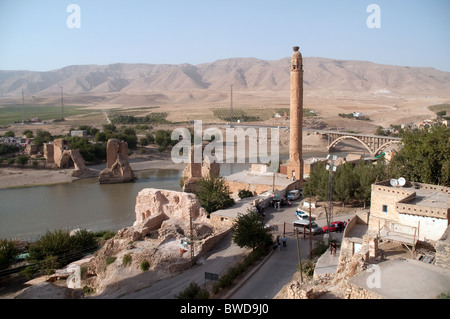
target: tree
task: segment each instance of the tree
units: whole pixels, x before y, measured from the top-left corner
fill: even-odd
[[[237,219],[232,227],[233,235],[233,239],[234,243],[240,247],[248,247],[254,250],[259,246],[266,244],[272,241],[272,238],[267,228],[265,228],[264,222],[262,216],[258,213],[249,210],[246,214],[239,214]]]
[[[195,193],[201,205],[209,214],[220,209],[228,208],[234,204],[234,200],[230,196],[231,193],[223,177],[219,176],[220,177],[204,177],[199,180],[199,186]]]
[[[325,168],[325,164],[314,165],[311,171],[309,178],[303,186],[303,195],[305,198],[308,197],[318,196],[319,200],[324,200],[328,199],[329,172]]]
[[[333,189],[334,193],[333,197],[343,202],[344,203],[348,201],[354,197],[355,191],[359,185],[351,163],[346,163],[341,165],[335,174],[333,180]]]
[[[33,141],[36,146],[38,147],[42,147],[44,143],[47,143],[53,140],[53,138],[50,132],[38,129],[36,132],[36,136]]]
[[[384,180],[387,174],[386,171],[386,163],[384,157],[380,157],[377,161],[375,165],[371,163],[367,163],[361,160],[355,165],[354,170],[359,185],[355,190],[354,197],[358,200],[363,202],[365,207],[366,202],[369,202],[371,198],[371,185],[377,181]]]
[[[404,146],[392,159],[389,166],[392,177],[403,177],[411,181],[450,186],[450,129],[442,125],[437,125],[428,129],[407,131],[403,134],[402,138]]]

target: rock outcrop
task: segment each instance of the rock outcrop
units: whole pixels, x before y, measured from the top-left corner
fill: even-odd
[[[194,194],[158,189],[147,188],[137,194],[135,210],[136,220],[132,226],[119,230],[115,236],[107,241],[101,249],[96,252],[95,256],[86,266],[82,285],[90,287],[98,294],[113,296],[148,286],[153,282],[169,276],[192,266],[200,256],[212,248],[227,234],[226,230],[216,228],[210,223],[206,212],[200,205]],[[134,278],[141,278],[143,262],[149,266],[145,282]],[[128,283],[133,280],[133,285],[122,285],[121,281],[126,279]]]
[[[107,166],[104,170],[100,172],[99,177],[99,182],[103,184],[130,182],[135,180],[134,174],[128,161],[128,146],[126,142],[115,139],[110,139],[107,143]]]

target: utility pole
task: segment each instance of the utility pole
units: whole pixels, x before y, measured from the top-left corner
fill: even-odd
[[[233,97],[232,84],[231,86],[231,90],[230,105],[230,122],[232,126],[233,120]]]
[[[310,260],[312,260],[312,234],[311,217],[311,202],[312,198],[310,198],[309,203],[309,231],[310,229],[309,236],[310,253]]]
[[[301,283],[303,282],[302,265],[301,256],[299,240],[298,235],[298,229],[296,229],[297,248],[298,253],[299,263],[300,273]]]
[[[61,87],[61,103],[62,115],[61,120],[64,120],[64,110],[63,95],[63,87]]]
[[[190,212],[189,216],[190,220],[190,242],[191,258],[191,262],[193,261],[194,257],[194,249],[193,234],[193,230],[192,217]]]
[[[25,118],[25,114],[24,109],[25,105],[24,98],[24,90],[22,87],[22,124],[24,124]]]

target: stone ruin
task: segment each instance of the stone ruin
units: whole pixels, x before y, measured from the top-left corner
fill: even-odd
[[[78,150],[72,150],[69,148],[68,141],[64,139],[57,139],[50,143],[45,143],[43,146],[43,151],[45,159],[47,164],[54,165],[59,168],[68,168],[74,165],[74,170],[72,173],[72,177],[92,177],[94,174],[90,169],[86,167],[85,162],[82,156]]]
[[[104,170],[100,172],[99,177],[99,183],[104,184],[130,182],[135,180],[135,176],[128,161],[128,146],[126,142],[115,139],[110,139],[107,143],[107,149],[106,147],[107,157],[107,166]]]
[[[106,293],[114,296],[113,290],[122,290],[126,289],[137,290],[152,282],[171,276],[175,273],[189,268],[205,253],[211,249],[228,233],[228,229],[214,227],[209,221],[206,212],[201,206],[194,194],[160,189],[148,188],[140,191],[137,196],[135,208],[136,220],[132,226],[119,230],[115,236],[107,241],[104,245],[85,266],[86,270],[83,276],[81,285],[93,288],[97,294]],[[137,280],[130,286],[121,286],[120,281],[125,279],[132,280],[144,272],[139,268],[143,261],[148,261],[151,272],[147,272],[150,276],[147,281]],[[125,266],[122,261],[125,255],[131,256],[131,263]],[[194,256],[191,255],[191,237]],[[115,261],[107,264],[107,259]]]
[[[189,153],[189,162],[183,171],[182,175],[183,185],[183,192],[193,193],[197,190],[198,186],[198,182],[201,178],[210,177],[218,177],[220,174],[220,164],[213,162],[207,155],[203,158],[201,163],[195,163],[194,158],[194,147],[191,147]],[[205,145],[202,145],[202,155],[203,151]]]

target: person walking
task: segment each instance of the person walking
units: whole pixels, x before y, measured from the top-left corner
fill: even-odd
[[[282,242],[283,244],[283,248],[286,248],[287,246],[287,241],[285,236],[283,234]]]

